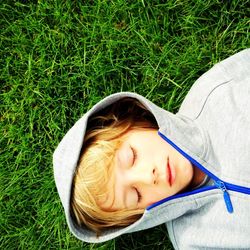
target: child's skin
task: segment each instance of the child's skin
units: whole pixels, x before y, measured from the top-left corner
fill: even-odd
[[[110,210],[119,210],[125,208],[133,209],[140,208],[145,208],[149,205],[164,198],[171,196],[179,192],[188,187],[197,185],[204,179],[204,173],[195,167],[175,149],[160,137],[155,129],[136,129],[128,131],[125,139],[115,156],[115,170],[114,195],[112,191],[114,187],[110,187],[110,191],[104,201],[100,202],[101,207]]]

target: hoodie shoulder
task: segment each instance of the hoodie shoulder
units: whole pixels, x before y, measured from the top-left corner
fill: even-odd
[[[250,49],[246,49],[216,64],[209,70],[197,79],[189,91],[182,104],[178,112],[179,113],[188,117],[192,119],[196,119],[199,115],[205,105],[208,98],[213,92],[217,88],[233,80],[238,81],[248,76],[250,72]]]

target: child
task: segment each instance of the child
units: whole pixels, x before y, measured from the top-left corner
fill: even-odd
[[[217,64],[197,80],[186,97],[177,114],[172,114],[160,108],[142,96],[127,92],[114,94],[101,101],[85,114],[67,133],[54,153],[54,172],[58,191],[63,204],[68,224],[74,235],[83,241],[92,242],[106,241],[125,233],[129,233],[166,223],[171,241],[176,249],[250,249],[250,166],[250,61],[250,50],[247,49]]]

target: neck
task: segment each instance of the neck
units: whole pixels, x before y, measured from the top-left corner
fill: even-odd
[[[197,167],[193,165],[193,179],[192,179],[190,184],[190,188],[193,188],[199,185],[204,180],[205,176],[206,176],[204,172],[203,172]]]

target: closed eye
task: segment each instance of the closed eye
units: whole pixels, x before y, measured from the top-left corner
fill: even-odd
[[[142,197],[141,193],[139,192],[137,188],[134,188],[137,194],[138,200],[137,202],[139,203],[141,201]]]
[[[138,157],[137,151],[132,147],[131,148],[131,149],[133,153],[133,160],[132,165],[134,165]]]

